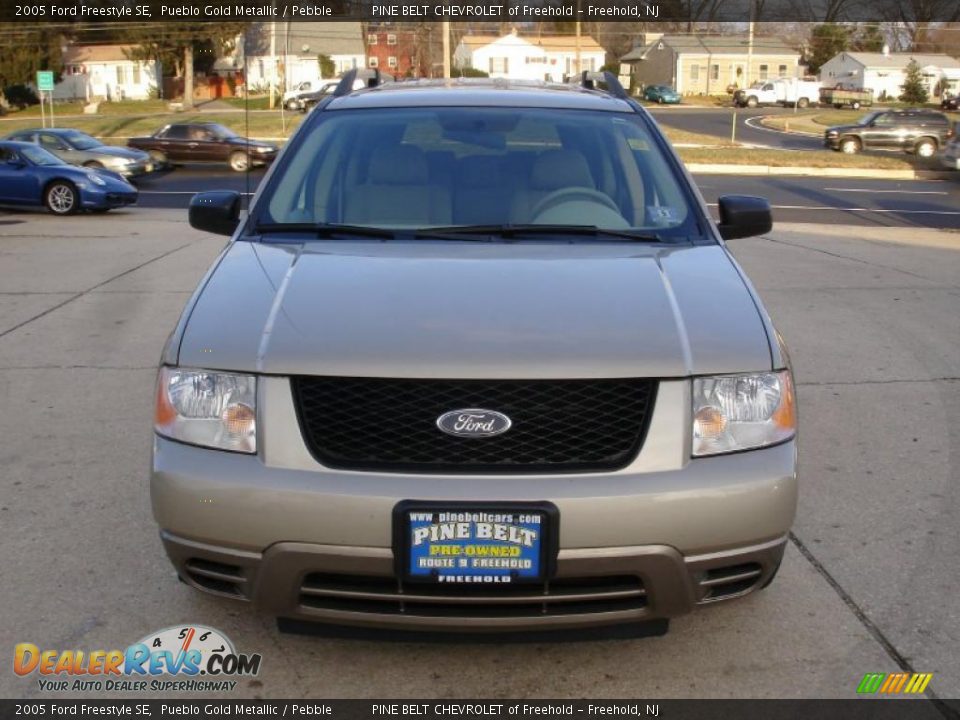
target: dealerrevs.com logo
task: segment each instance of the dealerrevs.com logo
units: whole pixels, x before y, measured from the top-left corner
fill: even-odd
[[[43,649],[32,643],[18,643],[14,650],[14,672],[21,677],[37,676],[39,690],[49,692],[72,691],[127,691],[196,692],[229,691],[235,689],[238,681],[229,678],[258,675],[262,655],[237,653],[232,642],[221,632],[213,628],[197,625],[173,626],[150,634],[122,650]]]

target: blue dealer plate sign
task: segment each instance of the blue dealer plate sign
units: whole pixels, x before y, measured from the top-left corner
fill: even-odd
[[[551,537],[548,532],[551,517],[547,510],[535,507],[517,508],[421,507],[409,506],[399,510],[405,579],[443,584],[465,583],[486,585],[542,581],[547,574],[546,559]]]

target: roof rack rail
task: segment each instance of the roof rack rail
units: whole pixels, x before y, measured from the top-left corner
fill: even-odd
[[[333,93],[334,97],[344,96],[360,88],[355,87],[358,80],[364,83],[362,87],[371,88],[377,87],[388,81],[394,81],[395,79],[392,75],[381,73],[378,68],[354,68],[345,73]]]
[[[597,72],[583,71],[580,80],[580,86],[586,89],[595,89],[600,90],[597,84],[602,83],[606,85],[606,91],[611,95],[619,99],[630,99],[628,94],[619,81],[616,75],[609,71]]]

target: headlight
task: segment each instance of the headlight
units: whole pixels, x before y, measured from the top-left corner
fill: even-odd
[[[105,186],[106,184],[105,180],[95,173],[90,173],[89,178],[94,184],[101,186]]]
[[[789,369],[776,372],[696,378],[693,382],[693,456],[703,456],[759,448],[788,440],[796,434],[796,401],[792,377]]]
[[[827,136],[836,136],[838,135],[838,131],[832,130],[830,130],[826,132]]]
[[[172,439],[196,445],[237,452],[256,453],[256,377],[231,373],[162,367],[158,379],[155,418],[155,430],[159,434]]]

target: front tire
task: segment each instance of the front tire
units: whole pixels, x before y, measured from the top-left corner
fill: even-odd
[[[247,153],[237,151],[239,152],[234,152],[230,155],[229,162],[231,169],[237,172],[244,172],[248,170],[249,166],[249,159]]]
[[[936,153],[937,149],[936,143],[928,138],[920,141],[915,145],[914,152],[918,157],[927,158],[933,157]]]
[[[859,153],[861,149],[861,142],[856,138],[848,137],[850,138],[843,138],[840,142],[840,150],[845,154],[855,154]]]
[[[55,181],[48,186],[44,194],[44,203],[50,212],[56,215],[64,216],[72,214],[77,211],[79,203],[79,197],[76,187],[71,183],[67,181]]]
[[[292,99],[287,101],[286,106],[287,111],[293,111],[298,110],[299,104],[296,100]]]
[[[752,96],[747,99],[746,104],[747,108],[756,108],[758,105],[758,98]]]
[[[798,100],[797,104],[798,108],[802,108],[800,109],[806,108],[809,106],[809,102],[808,98],[803,97]]]

